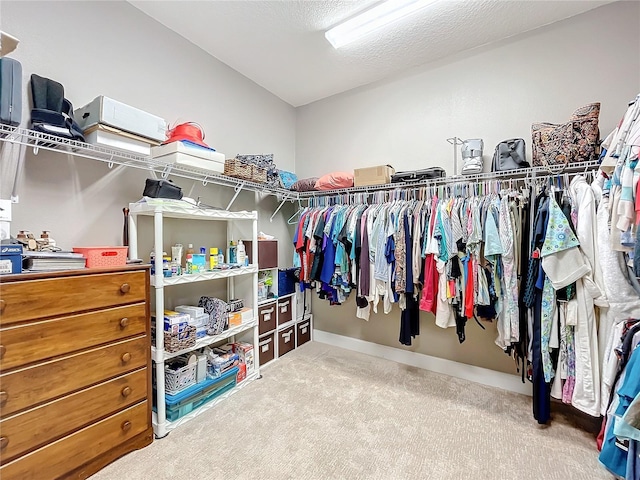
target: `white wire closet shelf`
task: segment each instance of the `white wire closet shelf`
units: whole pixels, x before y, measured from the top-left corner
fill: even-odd
[[[255,273],[259,272],[256,264],[244,267],[232,268],[225,270],[214,270],[197,273],[187,274],[172,277],[162,278],[161,281],[163,286],[179,285],[218,279],[228,278]],[[150,282],[151,286],[158,286],[154,275],[152,276]]]
[[[130,213],[141,215],[145,215],[152,216],[156,213],[162,213],[163,217],[190,219],[196,218],[206,220],[250,220],[257,219],[258,215],[256,211],[244,211],[232,212],[219,209],[208,208],[204,208],[193,205],[185,201],[179,200],[156,199],[144,197],[140,202],[129,204]]]
[[[578,162],[560,166],[542,167],[532,167],[514,170],[480,173],[481,174],[451,176],[415,182],[402,182],[368,186],[354,187],[331,190],[304,192],[298,194],[298,200],[356,193],[371,193],[385,191],[417,189],[423,187],[434,187],[459,184],[468,184],[504,180],[530,179],[560,176],[566,173],[573,174],[595,170],[599,165],[598,160],[583,162]]]
[[[164,361],[199,349],[227,339],[234,336],[249,330],[257,325],[257,318],[247,322],[243,322],[241,325],[233,326],[218,335],[208,335],[197,340],[195,345],[192,347],[174,352],[169,352],[163,351],[159,354],[155,346],[152,346],[152,354],[154,361]]]
[[[41,150],[70,154],[79,157],[96,160],[107,163],[111,169],[115,164],[145,170],[151,173],[165,178],[170,175],[201,182],[205,185],[212,184],[277,196],[291,197],[292,192],[282,188],[274,188],[261,184],[213,173],[206,173],[190,167],[165,162],[143,155],[138,155],[119,150],[102,147],[86,143],[62,138],[28,129],[4,125],[0,125],[0,141],[33,147],[35,155]]]

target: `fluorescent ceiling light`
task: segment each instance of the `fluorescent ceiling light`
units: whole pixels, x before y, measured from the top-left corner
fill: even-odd
[[[363,37],[383,27],[414,13],[438,0],[387,0],[372,8],[332,28],[325,33],[326,39],[337,49],[345,45]]]

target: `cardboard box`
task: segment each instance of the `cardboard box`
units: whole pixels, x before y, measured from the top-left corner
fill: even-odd
[[[90,127],[84,131],[85,140],[89,143],[94,145],[123,151],[133,153],[144,156],[149,156],[151,152],[151,145],[158,142],[101,124],[97,124]]]
[[[354,186],[358,187],[361,186],[368,186],[386,184],[391,183],[391,178],[394,173],[395,175],[395,169],[389,165],[382,165],[380,166],[356,169],[354,171]]]
[[[222,153],[196,146],[190,146],[179,141],[163,145],[154,147],[150,150],[152,158],[164,162],[187,166],[193,168],[200,170],[206,173],[223,173],[226,156]]]
[[[200,316],[205,315],[204,308],[202,307],[186,305],[175,306],[175,311],[178,312],[188,314],[194,322]]]
[[[22,257],[23,249],[22,245],[10,245],[0,245],[0,274],[16,274],[22,272]]]
[[[229,314],[229,326],[236,326],[240,325],[244,322],[250,322],[253,318],[253,309],[249,308],[250,307],[246,307],[241,310],[237,312],[233,312]]]
[[[190,318],[188,314],[165,310],[164,315],[164,331],[174,333],[180,333],[184,331],[189,325]]]
[[[246,369],[246,365],[242,363],[241,362],[238,366],[239,369],[237,374],[236,381],[238,383],[239,383],[245,379],[246,379],[247,374]]]
[[[74,111],[74,117],[83,131],[96,124],[103,124],[147,138],[162,142],[166,140],[167,123],[164,119],[105,96],[99,96],[88,104]]]
[[[255,368],[254,349],[252,344],[244,342],[238,342],[233,344],[234,346],[234,351],[239,357],[240,363],[246,365],[246,374],[249,375],[253,372]]]

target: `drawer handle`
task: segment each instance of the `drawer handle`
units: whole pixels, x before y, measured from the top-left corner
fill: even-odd
[[[120,290],[122,294],[126,294],[130,292],[130,288],[131,288],[129,284],[127,283],[125,283],[121,285]]]
[[[4,449],[8,446],[9,442],[9,441],[8,437],[2,436],[0,438],[0,449]]]
[[[132,425],[130,421],[124,421],[121,426],[121,428],[125,433],[129,431],[130,430]]]
[[[122,363],[128,363],[131,359],[131,354],[127,352],[121,356]]]
[[[4,345],[0,345],[0,359],[3,358],[6,352],[6,347]]]
[[[3,312],[6,306],[6,304],[5,300],[1,299],[0,300],[0,312]]]
[[[0,405],[5,405],[8,400],[8,393],[5,391],[0,391]]]
[[[121,319],[119,323],[121,328],[123,329],[127,327],[129,323],[129,319],[126,317],[125,317]]]
[[[131,394],[132,391],[130,387],[129,386],[125,386],[121,391],[121,395],[126,398],[127,397]]]
[[[279,304],[281,308],[288,307],[290,303],[290,301],[285,301],[287,302],[283,302]]]
[[[308,327],[309,326],[309,322],[307,322],[303,324],[299,324],[299,328],[301,329],[304,329]]]

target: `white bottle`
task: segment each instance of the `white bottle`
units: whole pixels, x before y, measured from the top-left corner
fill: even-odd
[[[242,241],[243,240],[239,240],[237,246],[237,263],[242,266],[245,266],[246,260],[247,259],[246,254],[245,247]]]

